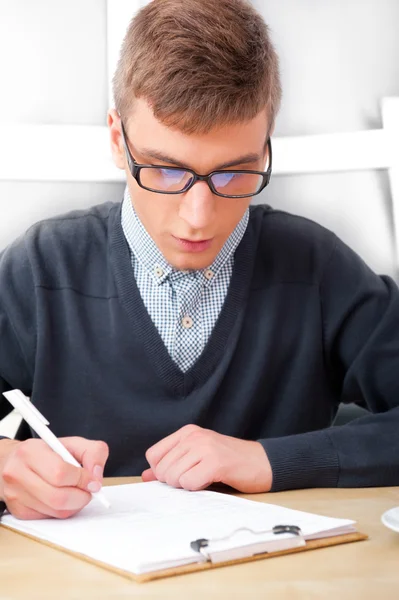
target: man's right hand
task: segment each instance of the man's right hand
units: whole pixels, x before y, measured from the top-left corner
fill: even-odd
[[[79,437],[67,437],[59,439],[83,467],[79,468],[67,463],[41,439],[30,439],[23,442],[5,439],[0,440],[0,499],[5,501],[8,511],[19,519],[68,518],[81,510],[91,499],[91,492],[97,492],[102,485],[103,471],[109,453],[107,443],[100,441],[94,441]]]

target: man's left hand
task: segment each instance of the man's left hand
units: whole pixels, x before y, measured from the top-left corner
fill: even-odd
[[[243,493],[256,493],[270,491],[272,483],[272,470],[265,451],[259,442],[243,440],[228,436],[194,425],[186,425],[174,433],[161,440],[146,451],[146,458],[151,467],[142,473],[143,482],[158,480],[177,488],[183,488],[189,490],[201,490],[216,482],[224,483]]]

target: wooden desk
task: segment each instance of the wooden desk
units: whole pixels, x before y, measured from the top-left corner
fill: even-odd
[[[366,489],[315,489],[245,497],[335,517],[350,518],[357,521],[359,530],[369,535],[371,540],[326,548],[198,573],[139,584],[1,527],[0,532],[0,600],[65,600],[94,600],[128,598],[205,600],[239,598],[245,600],[267,598],[271,600],[286,599],[326,600],[369,599],[397,600],[399,596],[399,535],[385,528],[380,521],[382,513],[399,504],[399,488],[370,488]],[[140,478],[108,479],[109,484],[137,482]]]

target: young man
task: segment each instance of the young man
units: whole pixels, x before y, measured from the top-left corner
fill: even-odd
[[[0,440],[0,497],[18,518],[67,517],[81,509],[100,486],[104,467],[106,475],[138,475],[195,491],[220,481],[246,493],[307,487],[395,485],[399,483],[399,293],[388,277],[378,277],[347,247],[330,232],[308,220],[263,206],[249,207],[251,198],[267,186],[272,168],[271,135],[280,100],[278,62],[261,17],[243,0],[209,0],[154,0],[138,14],[129,27],[114,80],[115,106],[107,115],[115,164],[126,171],[127,185],[123,203],[103,205],[39,223],[2,253],[0,260],[0,388],[21,388],[50,420],[52,429],[83,465],[82,470],[65,463],[40,440]],[[330,427],[340,402],[355,402],[369,408],[371,414],[342,427]],[[3,399],[0,406],[3,416],[10,407]]]

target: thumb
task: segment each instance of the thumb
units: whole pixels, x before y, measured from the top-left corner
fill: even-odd
[[[141,476],[142,476],[142,478],[143,482],[156,481],[157,479],[151,468],[144,470],[143,472]]]
[[[92,479],[98,481],[102,482],[104,467],[109,455],[109,450],[108,446],[105,442],[90,440],[80,437],[69,437],[61,439],[62,442],[69,451],[89,474]]]

